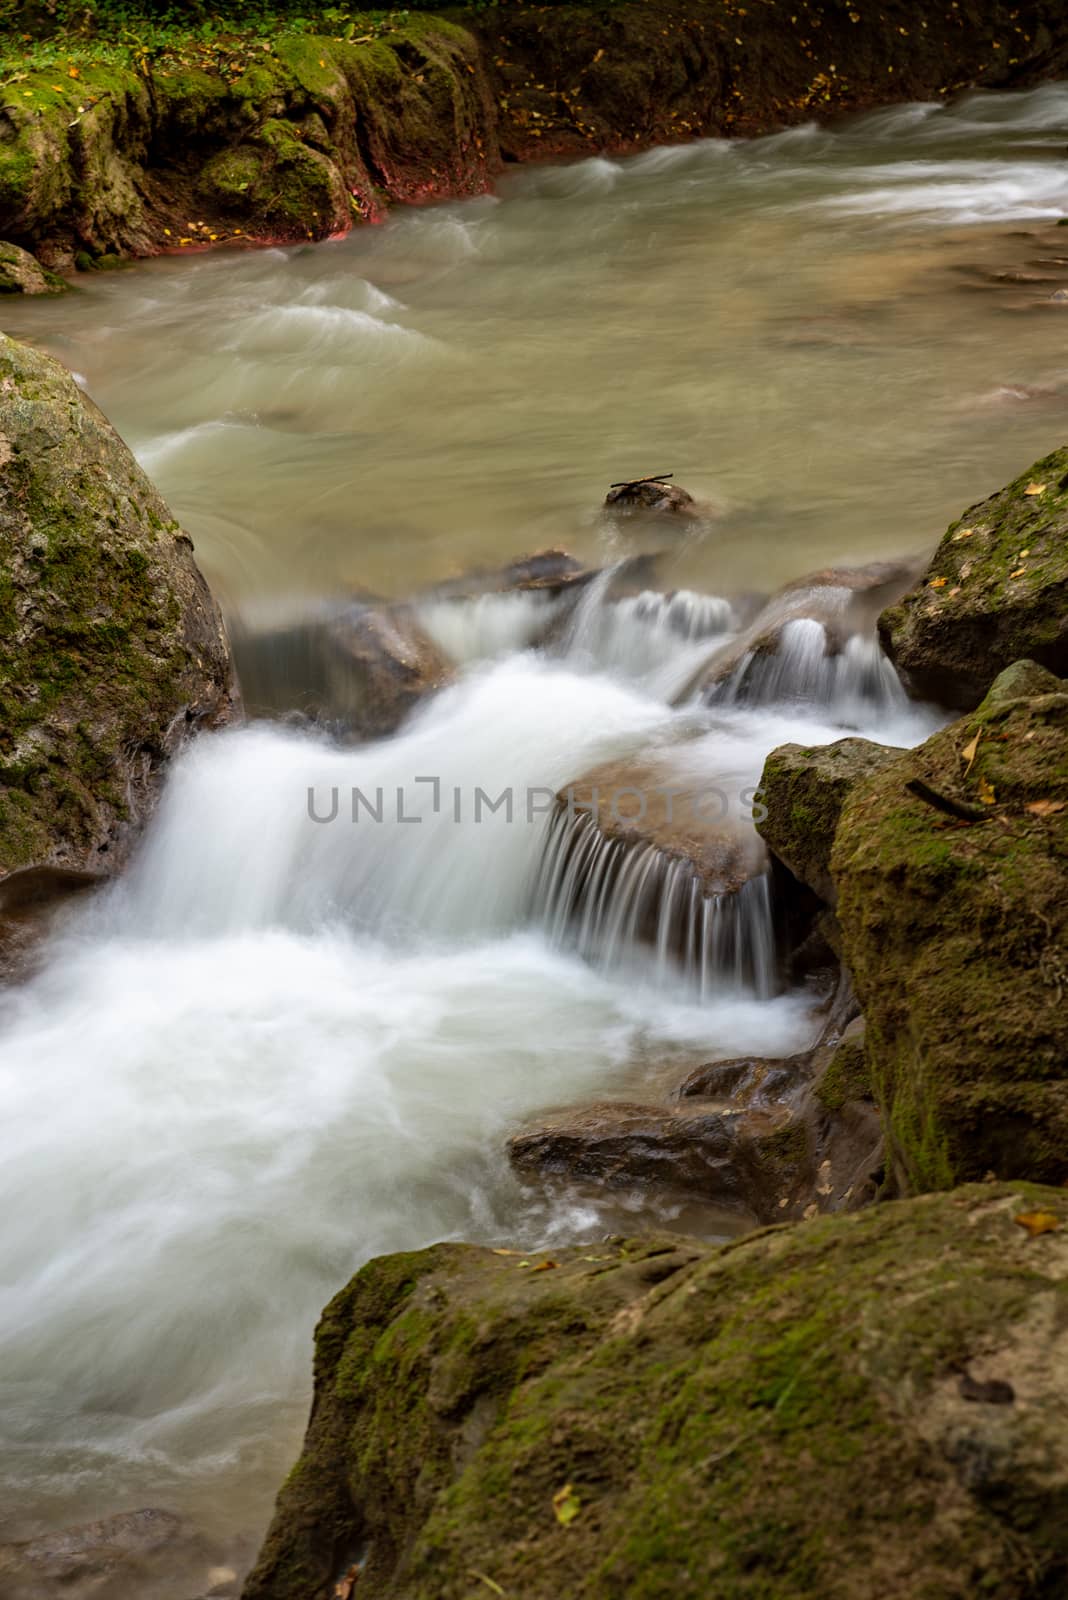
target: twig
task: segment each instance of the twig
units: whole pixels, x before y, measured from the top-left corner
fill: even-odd
[[[961,820],[972,822],[986,819],[991,813],[989,808],[985,806],[957,800],[936,791],[919,778],[908,780],[905,786],[907,790],[938,811]]]
[[[634,487],[649,483],[664,482],[674,477],[674,473],[663,473],[632,480],[627,480],[610,484],[609,488],[626,487]]]

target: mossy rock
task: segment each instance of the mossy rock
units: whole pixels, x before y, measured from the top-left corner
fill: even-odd
[[[907,1191],[943,1187],[988,1173],[1063,1183],[1068,1173],[1068,685],[1033,663],[1019,663],[1001,674],[979,709],[883,767],[851,792],[842,811],[832,858],[845,958],[867,1021],[867,1052],[898,1184]]]
[[[760,1232],[725,1247],[657,1235],[533,1257],[452,1244],[371,1262],[327,1307],[317,1333],[315,1396],[303,1453],[286,1483],[243,1600],[327,1600],[352,1563],[363,1561],[355,1589],[369,1600],[478,1600],[489,1592],[536,1600],[848,1600],[1052,1600],[1068,1583],[1068,1198],[1060,1190],[981,1185]],[[1031,1238],[1015,1217],[1045,1212],[1053,1228]]]
[[[913,694],[964,710],[976,707],[998,673],[1017,659],[1031,658],[1061,676],[1068,675],[1068,445],[1043,458],[1005,489],[971,508],[947,530],[920,584],[878,619],[883,645]]]
[[[799,881],[830,905],[836,900],[830,869],[830,857],[837,825],[846,797],[857,783],[900,755],[900,750],[852,737],[824,746],[810,748],[791,744],[777,748],[766,758],[758,796],[766,814],[755,826],[771,851]]]
[[[219,614],[193,559],[192,545],[108,422],[57,362],[0,335],[0,875],[22,866],[49,863],[100,872],[118,864],[155,795],[164,761],[198,725],[217,723],[230,713],[230,657]]]
[[[16,294],[27,295],[56,294],[65,292],[69,286],[64,280],[44,267],[28,252],[5,241],[0,241],[0,295]]]

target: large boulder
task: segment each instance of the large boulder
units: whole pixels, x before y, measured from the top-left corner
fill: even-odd
[[[838,822],[845,799],[856,784],[900,755],[902,751],[851,736],[826,746],[806,747],[791,744],[777,748],[766,759],[759,792],[761,807],[756,813],[756,828],[775,857],[789,868],[794,877],[829,904],[834,904],[836,893],[830,871],[830,857]]]
[[[219,614],[194,560],[192,544],[110,425],[59,364],[0,335],[0,875],[21,867],[49,864],[90,872],[110,871],[121,861],[155,796],[165,761],[194,729],[223,722],[231,711],[229,650]]]
[[[1050,1600],[1068,1585],[1068,1200],[1062,1190],[984,1184],[759,1233],[721,1248],[676,1236],[647,1236],[543,1255],[450,1244],[370,1262],[328,1306],[317,1330],[314,1403],[302,1454],[286,1483],[243,1600],[319,1600],[356,1593],[364,1600],[472,1600],[489,1593],[533,1599],[808,1600],[963,1600]]]
[[[1001,675],[977,711],[882,765],[852,789],[844,805],[831,859],[845,958],[868,1024],[866,1051],[884,1120],[895,1180],[905,1190],[930,1189],[993,1173],[1059,1183],[1068,1181],[1068,685],[1033,663],[1018,663]]]
[[[1006,488],[971,508],[949,527],[919,584],[878,619],[882,642],[913,695],[965,710],[977,706],[998,673],[1017,659],[1031,658],[1062,676],[1068,674],[1068,445],[1042,459]]]

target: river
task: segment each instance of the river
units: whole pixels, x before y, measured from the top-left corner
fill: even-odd
[[[682,628],[651,598],[622,608],[595,587],[549,649],[529,649],[546,619],[532,598],[421,604],[420,616],[458,665],[458,678],[387,742],[357,745],[268,720],[201,741],[181,759],[131,872],[64,927],[35,981],[0,997],[0,1479],[10,1538],[145,1504],[187,1513],[242,1564],[297,1447],[310,1392],[311,1334],[319,1309],[368,1256],[450,1237],[534,1246],[597,1236],[650,1213],[647,1196],[548,1195],[517,1182],[503,1155],[507,1133],[543,1106],[641,1092],[672,1062],[800,1049],[814,1030],[811,1001],[709,960],[685,963],[628,936],[575,938],[536,891],[546,858],[546,818],[473,817],[473,792],[554,790],[600,763],[684,742],[735,796],[756,780],[765,752],[788,738],[819,742],[856,730],[889,743],[915,743],[939,723],[938,709],[910,704],[866,637],[834,680],[810,672],[813,623],[795,624],[793,665],[755,696],[696,702],[678,691],[737,624],[744,597],[819,568],[924,552],[953,515],[1064,440],[1068,378],[1055,223],[1068,209],[1068,87],[889,110],[843,125],[513,172],[491,197],[407,212],[335,243],[157,261],[86,281],[64,302],[3,307],[6,331],[39,342],[70,366],[127,439],[195,539],[199,561],[235,625],[279,627],[355,589],[395,596],[553,544],[600,568],[646,549],[637,533],[597,512],[609,481],[670,470],[714,515],[656,535],[659,589],[687,591]],[[402,791],[417,823],[308,819],[306,791]],[[727,1236],[737,1220],[663,1206],[667,1220]],[[434,807],[429,776],[462,802]]]

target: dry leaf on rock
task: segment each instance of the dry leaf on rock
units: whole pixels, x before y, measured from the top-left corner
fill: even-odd
[[[1057,1231],[1061,1225],[1060,1220],[1055,1214],[1045,1211],[1038,1210],[1019,1214],[1013,1219],[1016,1224],[1024,1228],[1027,1232],[1029,1237],[1033,1238],[1048,1232]]]

